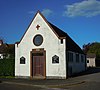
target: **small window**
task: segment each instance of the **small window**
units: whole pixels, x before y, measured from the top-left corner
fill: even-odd
[[[39,34],[35,36],[33,40],[34,45],[39,46],[43,43],[43,39],[42,35]]]
[[[6,59],[7,55],[8,54],[4,54],[2,55],[3,59]]]
[[[87,60],[87,63],[89,63],[89,60]]]
[[[61,39],[61,44],[63,44],[63,39]]]
[[[59,57],[56,55],[55,54],[52,58],[52,63],[59,63]]]
[[[78,64],[79,60],[79,54],[76,54],[76,61]]]
[[[73,62],[73,53],[69,52],[68,53],[68,60],[69,62]]]
[[[0,58],[1,60],[1,55]]]
[[[84,57],[85,56],[81,55],[81,62],[84,62]]]
[[[20,59],[20,64],[25,64],[25,59],[26,58],[22,57]]]

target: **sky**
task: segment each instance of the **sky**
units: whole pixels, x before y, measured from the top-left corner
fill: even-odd
[[[9,44],[13,44],[21,39],[22,36],[26,30],[31,21],[38,10],[45,16],[47,20],[59,28],[67,33],[81,48],[85,44],[95,42],[100,42],[100,0],[0,0],[0,38],[3,38],[5,42]]]

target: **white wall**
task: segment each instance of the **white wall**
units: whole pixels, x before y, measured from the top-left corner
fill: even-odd
[[[0,54],[0,59],[3,59],[3,54]]]
[[[87,63],[87,67],[95,67],[96,66],[95,63],[95,58],[87,58],[88,61],[89,59],[89,63]]]
[[[60,43],[60,39],[58,39],[58,38],[51,29],[45,22],[42,17],[38,14],[37,15],[30,26],[23,38],[18,46],[16,44],[15,46],[16,50],[15,51],[16,56],[15,57],[15,75],[18,76],[30,76],[30,51],[32,51],[32,49],[40,48],[44,48],[46,51],[46,76],[51,76],[66,77],[66,61],[65,52],[66,54],[65,45],[65,38],[63,44]],[[36,34],[41,34],[43,37],[43,42],[41,46],[35,46],[33,43],[33,39],[35,35],[38,35]],[[59,64],[52,64],[52,57],[55,55],[59,56]],[[20,59],[23,55],[26,59],[26,64],[20,64]],[[40,25],[40,27],[38,31],[36,28],[37,24],[38,25]]]

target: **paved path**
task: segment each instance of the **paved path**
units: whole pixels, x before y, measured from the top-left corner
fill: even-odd
[[[76,77],[70,78],[66,80],[37,80],[21,79],[0,79],[0,81],[2,81],[0,84],[0,90],[4,90],[8,89],[9,90],[14,90],[12,89],[17,90],[29,90],[27,89],[32,90],[100,90],[100,73],[98,69],[97,71],[99,72],[97,72],[86,75]],[[94,72],[95,68],[94,70],[92,68],[93,73]]]

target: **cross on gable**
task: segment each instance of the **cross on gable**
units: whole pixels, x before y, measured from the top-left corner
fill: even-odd
[[[40,27],[40,26],[38,24],[36,27],[38,31]]]

